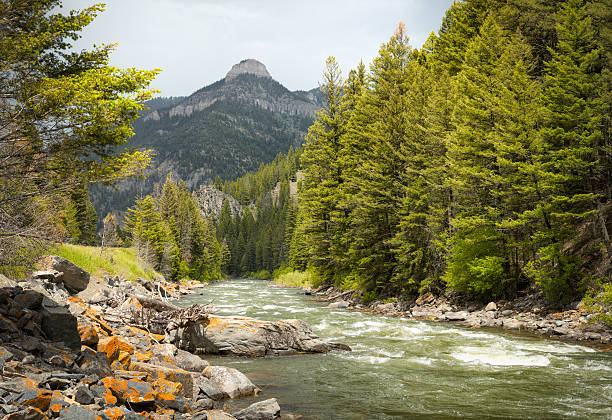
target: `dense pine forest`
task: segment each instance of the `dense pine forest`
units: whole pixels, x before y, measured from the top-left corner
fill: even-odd
[[[551,302],[568,302],[582,297],[587,290],[611,292],[612,143],[610,137],[610,3],[572,0],[567,2],[521,1],[468,1],[454,4],[447,13],[438,34],[432,34],[420,50],[411,47],[402,23],[388,42],[381,47],[368,72],[361,65],[344,80],[334,59],[328,59],[322,87],[329,103],[309,131],[302,157],[304,175],[295,235],[290,253],[306,256],[296,268],[310,267],[323,282],[361,288],[371,294],[415,296],[426,291],[442,292],[447,288],[481,300],[513,296],[531,286],[543,291]]]
[[[363,290],[368,298],[391,296],[412,297],[430,291],[441,294],[450,289],[472,299],[512,298],[522,291],[543,291],[550,302],[562,304],[581,299],[585,293],[609,304],[611,294],[612,145],[610,139],[610,5],[605,2],[572,0],[568,2],[520,1],[467,1],[454,4],[445,16],[439,34],[432,34],[420,50],[411,46],[402,23],[388,42],[383,44],[368,70],[362,63],[344,79],[334,58],[329,57],[321,86],[328,104],[309,131],[299,161],[302,179],[297,202],[283,195],[295,170],[285,166],[298,160],[290,157],[236,182],[224,185],[224,190],[245,203],[256,203],[256,210],[231,221],[226,210],[217,229],[219,239],[228,243],[232,254],[231,271],[236,273],[283,267],[314,272],[319,282]],[[279,201],[273,203],[269,192],[280,181]]]

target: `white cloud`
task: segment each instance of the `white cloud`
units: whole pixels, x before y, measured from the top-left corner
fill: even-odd
[[[452,0],[242,0],[106,0],[107,8],[86,30],[76,47],[85,48],[93,44],[119,42],[118,48],[112,58],[112,64],[121,67],[160,68],[164,70],[154,84],[166,95],[186,95],[223,77],[233,64],[245,58],[255,58],[265,63],[274,78],[292,90],[314,88],[322,73],[325,57],[335,55],[346,72],[361,59],[369,63],[382,43],[388,41],[399,21],[405,22],[413,44],[418,47],[426,38],[430,31],[438,29],[443,15]],[[63,10],[86,7],[94,3],[86,0],[65,0]]]

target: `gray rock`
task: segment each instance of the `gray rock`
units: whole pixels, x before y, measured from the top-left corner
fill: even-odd
[[[264,321],[243,317],[231,317],[211,316],[208,324],[204,323],[193,325],[183,329],[168,331],[166,335],[165,341],[175,344],[178,348],[194,353],[225,354],[254,357],[258,357],[270,355],[284,355],[302,353],[324,353],[330,351],[331,347],[316,336],[305,322],[301,320]]]
[[[128,408],[124,407],[120,407],[124,414],[124,420],[148,420],[147,418],[141,415],[129,410]]]
[[[88,375],[92,375],[98,378],[102,378],[108,376],[112,376],[113,373],[109,364],[107,355],[103,352],[98,352],[85,348],[79,355],[77,362],[82,373]]]
[[[39,309],[41,304],[43,300],[43,294],[33,290],[26,290],[21,293],[15,296],[13,300],[14,304],[22,308],[31,309]]]
[[[32,407],[27,407],[21,410],[12,412],[1,419],[3,420],[41,420],[47,417],[40,411]]]
[[[505,310],[504,309],[501,313],[502,316],[509,316],[513,314],[513,311],[509,309]]]
[[[80,349],[81,345],[81,341],[77,326],[77,318],[70,312],[68,308],[61,306],[51,299],[44,297],[42,304],[42,308],[40,312],[42,316],[41,329],[51,341],[62,341],[67,346],[72,349]]]
[[[192,410],[196,413],[204,410],[208,410],[213,408],[214,406],[214,401],[211,399],[207,397],[200,397],[196,402],[192,404]]]
[[[202,378],[197,381],[197,385],[203,394],[210,399],[216,401],[221,400],[228,397],[228,395],[214,382],[207,378]]]
[[[444,313],[444,315],[448,321],[463,321],[467,318],[468,314],[468,313],[464,311],[461,311],[457,312],[448,312]]]
[[[58,277],[64,285],[68,291],[75,294],[86,289],[89,283],[90,278],[90,274],[82,268],[63,258],[58,256],[47,256],[40,264],[47,270],[53,270],[64,273]]]
[[[28,355],[23,358],[22,363],[25,365],[34,364],[34,363],[36,360],[35,356],[33,355]]]
[[[13,280],[12,280],[5,276],[1,274],[0,275],[0,288],[10,287],[14,287],[17,286],[17,282]]]
[[[395,303],[391,302],[388,302],[390,303],[376,305],[374,309],[383,313],[395,313],[396,311]]]
[[[251,395],[256,394],[260,391],[247,377],[236,369],[222,366],[209,366],[204,370],[204,374],[226,394],[231,398]]]
[[[178,349],[175,358],[176,362],[179,368],[189,371],[196,372],[202,372],[210,363],[198,356],[184,350]]]
[[[209,411],[202,412],[197,414],[192,417],[192,420],[236,420],[235,417],[223,411],[219,410],[207,410]]]
[[[280,417],[280,407],[274,397],[270,399],[255,403],[246,408],[234,414],[234,417],[238,420],[273,420]]]
[[[495,302],[491,302],[485,306],[484,310],[487,311],[495,311],[497,310],[497,306]]]
[[[53,282],[57,282],[61,281],[60,277],[64,274],[56,270],[46,270],[44,271],[34,271],[31,276],[33,279],[42,280],[47,280]]]
[[[155,364],[166,365],[170,365],[170,367],[178,367],[184,370],[201,373],[205,367],[209,366],[209,363],[198,356],[184,350],[178,348],[172,344],[157,344],[152,346],[152,352],[154,355],[151,362]]]
[[[67,363],[66,364],[66,360],[61,356],[59,355],[55,355],[50,358],[49,357],[48,363],[55,366],[60,367],[65,367]]]
[[[246,59],[232,66],[232,67],[225,77],[226,81],[230,81],[240,75],[246,73],[255,75],[259,77],[266,78],[271,78],[271,76],[267,70],[265,65],[257,60],[251,59]]]
[[[335,308],[342,309],[346,308],[350,306],[350,303],[346,301],[342,300],[341,301],[335,302],[330,303],[327,307],[330,308]]]
[[[511,319],[507,319],[503,320],[503,327],[504,329],[517,330],[525,329],[525,324],[522,322],[517,320]]]
[[[84,385],[79,385],[76,390],[74,399],[77,403],[85,405],[93,404],[95,396],[93,392],[92,392]]]

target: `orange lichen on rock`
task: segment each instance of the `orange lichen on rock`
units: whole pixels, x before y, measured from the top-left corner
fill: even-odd
[[[124,400],[131,404],[146,403],[154,403],[156,395],[156,393],[151,386],[151,385],[143,381],[136,379],[132,379],[134,380],[127,381],[127,387],[124,393]]]
[[[110,337],[104,337],[100,339],[97,346],[97,350],[106,354],[110,364],[118,358],[120,349],[119,348],[118,340],[116,336],[112,336]]]
[[[31,397],[21,402],[21,406],[22,405],[33,407],[38,409],[44,412],[48,410],[51,402],[52,392],[48,390],[39,389],[32,393]]]
[[[121,365],[123,369],[128,370],[130,365],[131,359],[130,353],[122,351],[120,351],[119,356],[117,360]]]
[[[181,395],[183,390],[182,383],[169,381],[165,379],[160,378],[153,382],[153,388],[160,394]]]
[[[149,380],[164,379],[173,382],[181,383],[183,387],[181,395],[191,397],[193,392],[193,378],[190,372],[176,368],[171,368],[133,361],[131,365],[131,369],[136,371],[147,372]]]
[[[51,403],[49,409],[53,415],[58,416],[63,407],[63,405],[59,403],[53,403],[52,405]]]
[[[113,407],[107,409],[103,411],[103,413],[108,419],[113,420],[121,420],[125,418],[125,415],[123,411],[118,407]]]
[[[119,399],[123,400],[123,396],[127,387],[127,380],[119,380],[115,378],[109,376],[102,379],[101,381],[102,385],[108,390],[103,395],[106,404],[112,405],[116,404]]]
[[[135,352],[133,356],[134,356],[135,359],[140,362],[149,362],[151,359],[153,355],[150,351],[145,351],[147,352]]]
[[[128,343],[116,336],[109,337],[104,337],[99,340],[97,348],[99,352],[104,352],[107,356],[109,363],[111,363],[118,359],[120,355],[120,352],[124,352],[130,354],[134,353],[134,347]]]
[[[89,346],[94,347],[98,344],[99,338],[97,331],[91,324],[83,322],[78,323],[78,331],[81,338],[81,344]]]

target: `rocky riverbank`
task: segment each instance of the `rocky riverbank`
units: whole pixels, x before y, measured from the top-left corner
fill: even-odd
[[[108,420],[235,419],[289,419],[297,417],[281,411],[275,398],[265,399],[231,414],[224,410],[228,399],[260,394],[260,389],[238,370],[222,366],[213,366],[194,353],[213,353],[255,355],[269,355],[305,352],[326,352],[335,347],[318,339],[306,324],[298,321],[267,322],[244,318],[214,317],[212,307],[200,305],[182,309],[170,301],[203,286],[195,283],[181,285],[163,282],[124,282],[117,278],[90,281],[89,274],[65,260],[51,258],[45,270],[33,273],[32,280],[19,282],[0,276],[0,414],[7,420],[38,420],[52,418],[87,420],[102,419]]]
[[[320,287],[316,289],[305,289],[305,293],[329,302],[329,307],[352,309],[371,312],[388,316],[395,316],[436,321],[447,321],[474,328],[493,327],[516,331],[526,331],[551,338],[606,345],[612,344],[612,329],[604,324],[590,321],[592,316],[584,312],[580,304],[571,309],[560,311],[548,305],[542,294],[529,295],[510,301],[499,301],[481,305],[474,303],[466,303],[459,300],[429,293],[420,297],[414,301],[403,301],[395,299],[388,302],[376,301],[366,305],[362,301],[360,292],[352,290],[342,291],[334,287]]]

